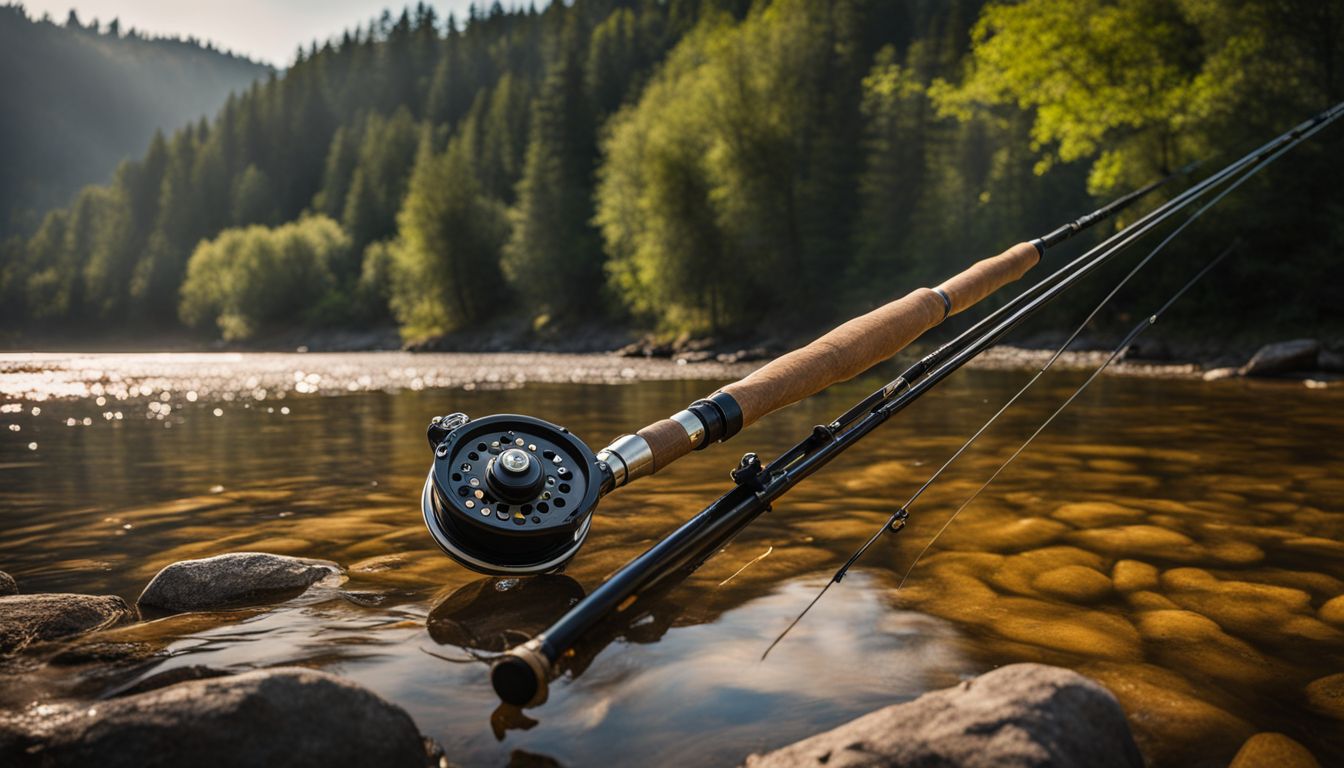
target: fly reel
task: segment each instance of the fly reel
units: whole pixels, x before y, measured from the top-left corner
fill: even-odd
[[[426,524],[435,541],[450,557],[467,567],[486,574],[531,574],[559,570],[577,553],[586,538],[603,484],[611,477],[606,465],[580,440],[564,428],[529,416],[502,414],[471,420],[463,413],[433,419],[427,437],[436,454],[422,493],[422,510]]]

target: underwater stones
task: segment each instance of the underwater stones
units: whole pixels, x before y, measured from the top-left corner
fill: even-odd
[[[994,586],[1004,591],[1030,596],[1038,596],[1042,591],[1032,583],[1041,573],[1064,566],[1072,565],[1093,569],[1102,569],[1104,561],[1100,556],[1075,547],[1052,546],[1003,557],[997,567],[990,570],[990,580]]]
[[[1264,560],[1265,554],[1263,550],[1250,542],[1234,540],[1227,540],[1208,544],[1206,550],[1210,557],[1224,564],[1237,565],[1250,565]]]
[[[1200,614],[1183,610],[1155,610],[1138,614],[1137,628],[1150,649],[1168,666],[1196,671],[1213,678],[1253,685],[1266,683],[1274,679],[1276,672],[1271,661],[1245,643],[1226,634],[1218,624]]]
[[[1113,568],[1112,575],[1114,587],[1118,592],[1125,593],[1156,589],[1159,583],[1159,573],[1156,567],[1140,561],[1129,559],[1123,559],[1116,562]]]
[[[748,768],[787,768],[824,765],[828,768],[898,765],[1018,766],[1087,765],[1105,768],[1142,765],[1142,759],[1117,700],[1100,685],[1072,671],[1036,664],[1013,664],[953,687],[925,694],[914,701],[887,707],[836,728],[764,755],[752,755],[745,760]]]
[[[111,766],[188,765],[204,766],[227,765],[425,766],[431,762],[428,747],[408,713],[356,684],[326,673],[306,669],[276,668],[231,676],[187,681],[137,694],[72,707],[0,729],[0,764],[93,764]]]
[[[1229,632],[1257,641],[1279,643],[1289,636],[1321,641],[1335,641],[1344,637],[1340,632],[1316,618],[1309,593],[1298,589],[1246,581],[1220,580],[1202,569],[1182,568],[1164,572],[1160,578],[1167,597],[1184,608],[1200,613],[1216,622]]]
[[[1051,596],[1076,603],[1090,603],[1102,600],[1112,592],[1111,580],[1096,570],[1080,565],[1067,565],[1043,572],[1033,579],[1032,584],[1036,589]]]
[[[1146,516],[1143,511],[1108,502],[1076,502],[1060,506],[1051,513],[1052,517],[1080,528],[1090,528],[1142,521]]]
[[[18,589],[17,584],[13,578],[7,573],[0,571],[0,596],[14,595],[18,593]]]
[[[1325,622],[1337,625],[1344,626],[1344,594],[1326,602],[1320,609],[1318,613],[1320,619]]]
[[[50,594],[14,595],[0,597],[0,653],[13,653],[33,643],[66,638],[111,626],[134,616],[133,612],[120,597],[54,593]]]
[[[1319,768],[1320,764],[1308,749],[1282,733],[1263,732],[1256,734],[1246,741],[1233,759],[1228,768]]]
[[[1027,598],[1007,597],[996,602],[994,611],[987,615],[984,626],[992,632],[1015,641],[1097,659],[1136,660],[1142,657],[1139,634],[1125,618],[1101,611],[1074,608]]]
[[[1190,683],[1178,674],[1147,664],[1119,664],[1102,662],[1087,665],[1081,670],[1101,683],[1122,703],[1139,746],[1151,765],[1194,765],[1227,760],[1254,731],[1250,724],[1200,697]]]
[[[258,552],[239,552],[196,560],[179,561],[164,568],[152,579],[138,599],[138,605],[166,611],[193,611],[252,604],[296,596],[314,583],[339,572],[339,566],[329,561],[297,558]]]
[[[1179,532],[1151,525],[1127,525],[1113,527],[1073,531],[1065,537],[1069,541],[1090,550],[1117,556],[1144,557],[1170,557],[1196,545],[1192,539]]]
[[[1157,592],[1140,590],[1125,595],[1125,602],[1132,608],[1138,611],[1171,610],[1176,610],[1181,607]]]
[[[1344,720],[1344,673],[1339,673],[1315,680],[1306,687],[1306,698],[1310,707],[1320,713],[1339,720]]]
[[[996,516],[973,520],[959,519],[957,526],[952,526],[944,537],[948,548],[970,548],[978,551],[1009,552],[1038,548],[1050,544],[1069,529],[1067,525],[1058,521],[1039,517],[1015,517]]]

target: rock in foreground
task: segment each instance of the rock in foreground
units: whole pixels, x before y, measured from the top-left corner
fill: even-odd
[[[1141,766],[1143,762],[1118,701],[1098,683],[1069,670],[1037,664],[1017,664],[998,669],[950,689],[928,693],[914,701],[888,707],[836,728],[767,754],[750,756],[745,764],[751,768],[789,768],[824,765],[828,768],[901,765],[986,767],[991,766]]]
[[[339,567],[330,561],[299,558],[256,552],[241,552],[194,560],[179,561],[164,568],[152,579],[138,599],[138,606],[167,611],[189,611],[241,606],[296,596],[315,582],[339,572]]]
[[[103,701],[25,723],[0,723],[0,763],[11,765],[191,766],[198,768],[229,765],[286,766],[426,766],[430,761],[426,743],[407,712],[350,682],[329,674],[306,669],[280,668],[232,676],[187,682],[131,696]]]
[[[20,650],[31,643],[65,638],[110,626],[133,616],[133,612],[120,597],[57,593],[53,594],[16,595],[0,597],[0,653],[10,653]]]
[[[1231,762],[1228,768],[1319,768],[1320,765],[1311,752],[1294,740],[1280,733],[1259,733],[1247,740]]]

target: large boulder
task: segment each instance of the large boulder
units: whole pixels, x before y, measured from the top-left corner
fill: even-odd
[[[406,711],[351,682],[323,672],[296,668],[278,668],[225,677],[190,681],[129,696],[73,706],[47,705],[42,713],[0,722],[0,765],[190,766],[200,768],[216,766],[425,766],[431,762],[431,749]]]
[[[1001,668],[949,689],[928,693],[911,702],[890,706],[828,731],[767,754],[747,757],[749,768],[792,768],[811,765],[838,768],[903,765],[987,767],[1069,766],[1140,767],[1143,763],[1118,701],[1100,684],[1069,670],[1037,664],[1017,664]]]
[[[57,594],[10,595],[0,597],[0,653],[13,653],[35,642],[63,639],[116,624],[135,615],[132,610],[121,597],[55,593]]]
[[[7,573],[0,571],[0,596],[14,595],[18,593],[18,589],[16,581]]]
[[[170,612],[207,610],[268,602],[297,596],[314,583],[339,572],[339,566],[331,561],[299,558],[258,552],[239,552],[201,559],[180,561],[163,568],[146,587],[137,602],[140,607]]]
[[[1299,339],[1265,345],[1258,350],[1247,363],[1238,370],[1242,376],[1263,376],[1296,371],[1315,370],[1321,349],[1320,343],[1313,339]]]

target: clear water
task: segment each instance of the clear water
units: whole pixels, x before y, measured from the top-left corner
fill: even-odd
[[[962,515],[896,591],[913,558],[950,513],[1081,379],[1081,371],[1050,376],[913,508],[908,530],[876,547],[764,663],[760,653],[842,561],[1027,377],[1019,371],[963,371],[793,492],[730,546],[627,626],[610,626],[587,640],[544,706],[521,712],[499,707],[487,680],[489,654],[545,625],[578,595],[728,488],[727,472],[746,449],[772,456],[882,382],[876,375],[835,388],[604,500],[587,546],[564,575],[527,587],[483,582],[435,550],[419,518],[418,495],[430,457],[423,431],[431,414],[531,413],[564,424],[593,445],[670,413],[712,390],[715,382],[677,380],[681,375],[736,376],[735,370],[589,357],[357,355],[165,356],[10,359],[0,369],[0,564],[27,591],[109,592],[133,601],[158,568],[181,559],[249,549],[330,559],[347,568],[345,580],[266,608],[161,619],[106,632],[109,639],[144,641],[165,653],[119,672],[118,683],[193,663],[236,669],[297,663],[349,676],[402,706],[461,765],[500,765],[517,749],[551,756],[566,764],[728,764],[1002,664],[1042,660],[1095,675],[1121,698],[1147,757],[1158,765],[1224,764],[1251,732],[1280,730],[1306,745],[1326,764],[1344,762],[1344,728],[1305,693],[1309,682],[1344,670],[1344,631],[1321,606],[1344,593],[1344,388],[1103,377]],[[0,701],[15,707],[114,684],[75,667],[29,669],[0,682]],[[1139,588],[1131,574],[1151,572],[1124,560],[1152,565],[1161,576]]]

